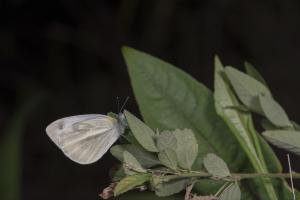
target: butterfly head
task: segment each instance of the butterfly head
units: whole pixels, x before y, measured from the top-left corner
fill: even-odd
[[[124,108],[129,99],[129,97],[127,96],[122,106],[121,107],[120,109],[119,106],[119,99],[117,96],[117,100],[118,110],[119,112],[117,120],[118,120],[119,131],[122,133],[124,133],[125,130],[128,125],[124,114],[123,111]]]
[[[126,121],[126,120],[125,116],[123,112],[120,112],[118,115],[118,119],[117,117],[119,129],[121,133],[124,133],[125,129],[128,125]]]

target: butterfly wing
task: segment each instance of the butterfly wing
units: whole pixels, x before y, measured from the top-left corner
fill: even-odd
[[[114,142],[119,138],[120,132],[118,126],[117,120],[112,118],[105,115],[96,115],[81,115],[64,118],[58,120],[50,124],[46,129],[47,134],[52,140],[64,153],[68,157],[72,160],[78,163],[83,164],[89,164],[94,162],[101,158],[107,151]]]

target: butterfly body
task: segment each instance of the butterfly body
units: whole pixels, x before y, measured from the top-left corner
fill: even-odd
[[[72,160],[78,163],[83,164],[89,164],[95,162],[101,158],[108,150],[113,143],[117,140],[124,131],[126,126],[125,118],[123,114],[124,113],[120,113],[117,119],[104,115],[96,114],[80,115],[63,118],[55,121],[50,124],[46,129],[47,134],[56,145],[62,150],[64,154]]]

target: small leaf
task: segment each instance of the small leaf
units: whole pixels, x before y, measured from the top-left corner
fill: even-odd
[[[271,96],[271,94],[267,87],[255,79],[240,71],[231,67],[225,67],[225,72],[238,97],[243,103],[246,106],[253,111],[258,113],[262,113],[262,110],[259,103],[258,99],[259,95],[263,94],[267,96]]]
[[[177,141],[175,135],[170,131],[164,131],[158,136],[157,143],[157,149],[158,147],[159,151],[162,151],[166,149],[170,149],[175,150],[177,147]]]
[[[181,130],[177,129],[172,133],[175,135],[177,142],[176,154],[177,156],[178,161],[178,165],[184,169],[191,169],[191,167],[193,164],[197,156],[198,152],[198,145],[196,139],[192,130],[188,129],[185,129]]]
[[[151,129],[145,124],[144,123],[129,112],[128,111],[124,111],[124,113],[125,115],[130,128],[133,134],[139,143],[147,150],[151,152],[158,152],[157,147],[156,149],[155,143],[153,138],[155,137],[155,132]]]
[[[149,181],[150,175],[151,174],[143,173],[141,174],[137,174],[129,176],[126,177],[119,182],[116,186],[114,190],[114,196],[117,196],[130,190],[135,188],[135,187],[139,186],[148,181]]]
[[[110,150],[111,154],[115,157],[120,161],[122,162],[124,161],[123,156],[124,151],[127,151],[132,154],[141,165],[142,166],[145,168],[149,168],[160,164],[160,163],[156,156],[135,145],[129,144],[126,144],[122,145],[117,145],[113,146]]]
[[[274,125],[270,122],[270,121],[266,119],[262,119],[260,122],[260,124],[262,127],[263,128],[266,130],[270,130],[279,129]]]
[[[237,183],[233,184],[224,190],[221,194],[218,199],[221,200],[240,200],[241,198],[241,192],[239,187]]]
[[[116,171],[111,171],[114,169],[111,169],[110,174],[112,178],[112,181],[115,182],[119,181],[127,176],[126,175],[126,174],[123,167],[119,167]]]
[[[267,87],[267,83],[266,82],[262,76],[253,65],[247,62],[245,62],[245,65],[244,63],[246,70],[247,74],[254,78],[255,79],[263,84]]]
[[[216,155],[212,153],[208,153],[204,159],[204,165],[207,171],[214,176],[216,176],[222,178],[229,176],[230,176],[230,172],[227,165],[221,158]]]
[[[155,194],[160,197],[163,197],[172,195],[180,192],[184,189],[185,189],[188,184],[189,180],[187,179],[180,179],[182,180],[177,180],[163,183],[159,185],[155,191]]]
[[[168,149],[165,149],[161,152],[159,152],[158,157],[161,163],[167,167],[171,169],[176,170],[177,168],[177,159],[176,152],[174,150],[170,149],[166,148]]]
[[[291,121],[292,124],[295,130],[300,131],[300,125],[297,123],[293,121]]]
[[[127,151],[124,151],[123,156],[124,160],[124,164],[128,165],[130,167],[130,171],[132,168],[132,171],[136,172],[140,172],[143,173],[147,171],[140,165],[140,164],[132,154]]]
[[[298,155],[300,155],[300,132],[296,131],[284,130],[273,130],[269,131],[266,131],[262,133],[263,135],[266,139],[268,141],[274,145],[278,147],[294,153]]]
[[[122,143],[126,143],[130,142],[129,143],[142,148],[144,149],[137,140],[130,129],[125,129],[125,131],[120,139],[120,142]]]
[[[261,95],[259,96],[259,100],[262,110],[263,108],[263,112],[268,119],[275,125],[279,127],[292,127],[292,125],[287,115],[282,107],[270,96],[265,95]]]
[[[150,183],[150,187],[154,190],[155,190],[162,184],[163,180],[163,176],[161,175],[157,175],[154,173],[153,172],[151,178],[150,176],[150,181],[149,181]]]

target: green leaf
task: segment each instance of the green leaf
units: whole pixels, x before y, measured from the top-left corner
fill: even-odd
[[[251,138],[255,148],[258,157],[261,162],[261,164],[266,171],[265,170],[266,174],[268,172],[267,167],[265,161],[264,155],[263,154],[261,144],[263,143],[260,140],[260,139],[259,135],[254,126],[254,123],[251,115],[249,115],[247,122],[246,122],[249,134]]]
[[[177,168],[177,159],[176,152],[174,150],[167,148],[163,150],[164,151],[159,152],[158,157],[161,163],[167,167],[171,169],[176,170]]]
[[[231,90],[229,86],[225,75],[223,66],[219,59],[216,56],[215,63],[215,104],[217,112],[225,121],[240,144],[242,148],[247,155],[252,165],[256,172],[261,173],[267,173],[267,170],[264,164],[263,160],[260,160],[257,150],[253,142],[255,142],[252,134],[249,130],[248,123],[251,116],[249,113],[241,112],[235,109],[229,108],[240,105],[238,101]],[[270,199],[277,199],[275,191],[272,185],[268,180],[263,180],[262,185]],[[235,82],[239,82],[241,78],[238,71],[231,68],[227,68],[230,75],[234,77]],[[242,76],[247,76],[246,74]],[[238,75],[235,74],[238,73]]]
[[[263,135],[269,142],[278,147],[294,153],[298,155],[300,155],[300,132],[296,131],[282,130],[273,130],[269,131],[266,131],[262,133]]]
[[[300,131],[300,126],[297,122],[291,121],[292,124],[295,130]]]
[[[185,129],[181,130],[177,129],[172,133],[174,134],[177,141],[177,144],[176,153],[178,161],[178,165],[184,169],[191,169],[192,166],[197,156],[198,152],[198,146],[194,133],[189,129]]]
[[[167,63],[152,56],[124,46],[122,50],[125,58],[133,89],[142,115],[145,121],[152,129],[169,130],[180,128],[189,128],[193,130],[197,139],[198,147],[198,156],[192,169],[201,169],[202,165],[202,158],[208,153],[212,152],[217,154],[227,162],[233,170],[238,170],[245,158],[243,152],[239,151],[239,147],[225,124],[216,114],[214,106],[213,95],[209,89],[181,70],[168,63]]]
[[[262,76],[253,65],[248,62],[244,62],[246,63],[244,64],[246,69],[247,74],[263,84],[267,87],[268,87],[266,82]]]
[[[219,197],[219,200],[240,200],[241,198],[241,192],[239,187],[237,183],[233,184],[224,190]]]
[[[140,173],[142,174],[136,174],[129,176],[126,177],[119,182],[116,186],[114,190],[114,196],[117,196],[130,190],[135,188],[135,187],[139,186],[148,181],[149,181],[150,177],[150,174],[144,173]]]
[[[155,190],[155,194],[160,197],[163,197],[172,195],[180,192],[188,186],[189,180],[187,179],[182,179],[180,180],[176,180],[168,182],[165,182],[159,185],[157,189]]]
[[[282,167],[280,162],[278,158],[275,153],[271,147],[260,134],[257,134],[260,144],[262,152],[263,155],[265,160],[266,166],[268,170],[268,172],[274,173],[278,173],[282,172]]]
[[[211,154],[207,154],[204,159],[204,165],[207,171],[214,176],[216,176],[222,178],[226,177],[231,175],[227,165],[221,158],[214,154],[210,153]]]
[[[154,131],[145,124],[144,123],[129,112],[125,110],[124,113],[127,120],[129,126],[133,134],[139,143],[147,150],[151,152],[158,152],[154,140],[155,135]]]
[[[136,159],[134,156],[127,151],[124,151],[123,156],[124,160],[124,164],[128,165],[130,169],[131,170],[135,172],[145,173],[146,171]]]
[[[150,178],[150,182],[149,180],[150,184],[150,188],[153,190],[157,189],[162,183],[164,181],[163,179],[163,175],[159,174],[152,173],[152,176]]]
[[[249,113],[243,113],[231,107],[239,106],[238,100],[236,99],[227,82],[224,69],[222,64],[217,57],[215,60],[215,95],[214,93],[215,100],[215,104],[217,112],[224,120],[230,128],[246,153],[251,160],[257,160],[253,162],[259,162],[255,149],[250,136],[248,132],[247,122],[249,117]]]
[[[175,134],[174,134],[170,131],[164,131],[158,136],[157,141],[157,147],[159,150],[160,151],[164,151],[162,150],[169,149],[176,150],[177,146],[177,140],[175,136]]]
[[[281,164],[278,159],[271,147],[265,141],[261,136],[262,135],[258,135],[260,140],[262,152],[264,156],[267,166],[269,172],[274,173],[280,173],[282,172],[282,168]],[[278,196],[278,199],[283,200],[288,200],[292,199],[292,194],[291,189],[284,179],[272,179],[272,183]],[[266,195],[261,185],[262,185],[259,179],[255,179],[257,180],[248,180],[243,183],[247,182],[250,184],[245,186],[247,189],[251,194],[256,194],[257,196],[253,198],[256,199],[269,199]],[[247,165],[244,166],[248,166],[248,167],[242,170],[242,172],[248,172],[246,173],[252,172],[254,171]],[[297,199],[300,198],[299,193],[300,192],[296,191]],[[245,192],[246,191],[242,191],[242,199]]]
[[[262,119],[260,122],[260,124],[262,127],[263,128],[266,130],[270,130],[279,129],[274,125],[270,122],[270,121],[266,119]]]
[[[209,179],[200,179],[195,182],[194,187],[202,188],[206,188],[206,190],[202,191],[201,190],[201,195],[206,195],[216,194],[221,187],[226,183],[225,181]]]
[[[115,172],[114,170],[116,169],[112,168],[110,171],[110,173],[112,182],[117,182],[126,177],[127,176],[125,171],[123,167],[124,166],[120,166],[120,168],[119,166]]]
[[[225,67],[225,72],[229,80],[237,95],[244,105],[246,105],[249,109],[253,111],[261,114],[262,112],[258,99],[261,94],[263,94],[267,96],[271,96],[271,94],[267,87],[255,79],[240,71],[231,67]]]
[[[289,200],[293,199],[293,195],[292,190],[286,180],[282,179],[283,180],[276,180],[278,183],[279,181],[278,185],[278,189],[279,199],[282,200]],[[298,192],[295,188],[295,195],[297,200],[300,199],[300,195],[299,190]]]
[[[249,131],[252,132],[253,140],[257,142],[256,143],[257,151],[260,152],[260,159],[263,163],[265,166],[267,170],[266,172],[277,173],[281,173],[282,171],[282,167],[280,162],[272,149],[269,145],[255,129],[252,120],[252,118],[248,118],[250,119],[248,123]],[[248,180],[250,187],[248,187],[249,190],[253,189],[251,193],[256,193],[258,197],[255,198],[258,199],[269,199],[263,187],[262,186],[262,180],[256,179],[253,180]],[[291,196],[290,187],[286,184],[284,179],[280,180],[272,179],[272,185],[273,185],[278,196],[278,199],[284,199],[288,196],[281,194],[284,193],[290,193]],[[249,172],[253,171],[253,169],[246,169],[243,171]],[[282,190],[282,192],[278,191]]]
[[[119,200],[181,200],[183,199],[182,195],[174,195],[166,197],[160,197],[156,196],[153,192],[148,192],[144,191],[142,192],[127,192],[126,194],[119,196],[114,199]]]
[[[122,145],[114,145],[110,150],[111,154],[115,157],[120,161],[122,162],[124,161],[123,156],[124,151],[127,151],[132,154],[141,165],[142,166],[145,168],[149,168],[160,164],[160,163],[156,156],[135,145],[129,144],[124,144]]]
[[[144,149],[137,140],[130,129],[128,128],[129,129],[125,129],[125,131],[122,136],[121,138],[120,136],[120,142],[123,143],[129,143],[139,147],[143,149]]]
[[[273,124],[279,127],[293,127],[287,115],[282,107],[270,96],[264,95],[260,95],[259,97],[259,101],[264,114]]]

